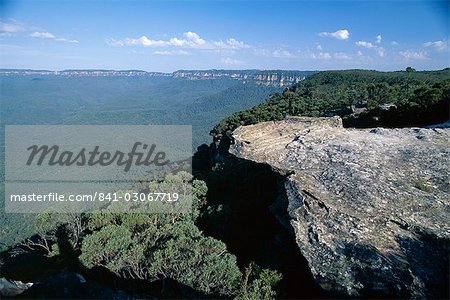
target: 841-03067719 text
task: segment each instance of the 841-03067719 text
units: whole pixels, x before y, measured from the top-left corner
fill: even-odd
[[[131,202],[129,201],[138,202],[175,202],[179,200],[179,193],[161,192],[148,193],[130,192],[96,192],[91,194],[66,194],[56,193],[38,194],[34,193],[30,194],[11,194],[9,200],[12,202],[97,202],[111,202],[122,201]]]

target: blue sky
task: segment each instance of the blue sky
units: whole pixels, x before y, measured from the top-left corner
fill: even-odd
[[[244,1],[109,1],[105,0],[93,1],[20,1],[0,0],[0,68],[24,68],[57,70],[77,68],[135,69],[169,72],[179,69],[208,69],[213,68],[236,69],[282,69],[315,70],[360,68],[383,70],[396,70],[411,66],[420,69],[441,69],[449,66],[449,1],[404,1],[400,0],[384,1],[258,1],[254,0]]]

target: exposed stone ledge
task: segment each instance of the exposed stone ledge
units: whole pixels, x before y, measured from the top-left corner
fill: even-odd
[[[237,128],[233,134],[235,142],[229,150],[232,154],[245,159],[268,164],[281,173],[286,174],[285,187],[288,200],[288,211],[299,248],[308,261],[315,279],[326,289],[339,291],[354,296],[373,294],[402,297],[448,297],[448,266],[450,227],[450,188],[449,177],[450,155],[450,130],[413,128],[393,129],[345,129],[339,117],[320,118],[292,117],[282,121],[261,123]]]

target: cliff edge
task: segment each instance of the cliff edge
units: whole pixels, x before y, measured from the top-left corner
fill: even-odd
[[[282,121],[262,123],[240,127],[233,132],[234,143],[230,148],[231,153],[241,158],[267,164],[285,176],[284,185],[287,200],[285,204],[298,246],[308,262],[314,278],[323,288],[358,297],[366,295],[421,298],[425,297],[448,298],[448,281],[450,222],[450,188],[449,177],[450,155],[450,130],[413,128],[393,129],[378,128],[362,130],[343,128],[340,117],[323,118],[291,117]]]

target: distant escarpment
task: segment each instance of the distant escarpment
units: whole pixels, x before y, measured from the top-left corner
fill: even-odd
[[[114,70],[92,69],[78,69],[57,71],[43,70],[17,69],[0,69],[0,76],[43,76],[86,77],[102,77],[121,76],[134,77],[138,76],[153,77],[164,77],[181,78],[189,80],[227,79],[240,81],[243,83],[249,83],[263,86],[282,87],[289,86],[303,80],[310,75],[316,73],[316,71],[303,71],[281,70],[219,70],[215,69],[207,70],[179,70],[172,73],[153,72],[149,72],[141,70]]]
[[[303,80],[308,76],[315,73],[314,71],[300,71],[278,70],[180,70],[173,73],[173,77],[185,78],[191,80],[225,78],[229,78],[241,81],[245,83],[253,83],[257,85],[272,86],[276,86],[280,87],[287,86],[297,83]]]
[[[293,117],[283,120],[240,127],[233,132],[234,143],[229,151],[236,156],[244,159],[267,164],[284,176],[284,199],[276,201],[285,213],[282,222],[294,233],[299,250],[307,260],[315,280],[325,289],[357,297],[372,296],[379,297],[448,298],[450,218],[450,187],[449,183],[450,147],[450,130],[413,128],[393,129],[345,129],[340,117],[324,118]]]

